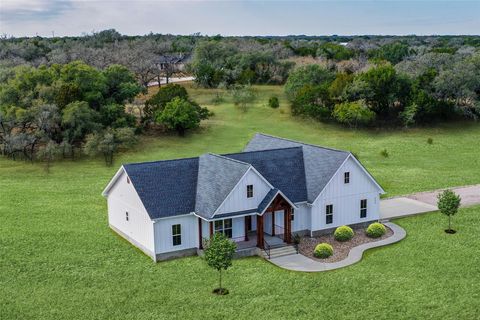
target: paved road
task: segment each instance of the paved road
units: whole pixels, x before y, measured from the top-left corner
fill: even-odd
[[[169,83],[176,83],[189,81],[193,81],[195,78],[190,76],[188,77],[173,77],[169,79]],[[148,84],[149,87],[155,86],[158,86],[158,81],[153,81]],[[161,78],[160,83],[161,81],[161,85],[166,84],[166,80],[165,78]]]
[[[437,195],[444,189],[434,191],[417,193],[403,197],[399,197],[381,200],[380,205],[380,214],[382,219],[388,219],[429,212],[438,210],[436,205],[437,201]],[[463,187],[451,188],[454,192],[460,195],[462,199],[462,207],[480,204],[480,185],[474,185],[472,186],[467,186]]]

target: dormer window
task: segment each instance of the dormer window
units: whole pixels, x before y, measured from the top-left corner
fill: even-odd
[[[247,198],[252,198],[253,196],[253,185],[247,185]]]
[[[349,184],[350,182],[350,172],[345,172],[344,175],[344,182],[345,184]]]

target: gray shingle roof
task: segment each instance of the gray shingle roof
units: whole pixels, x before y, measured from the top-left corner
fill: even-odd
[[[257,134],[248,144],[244,152],[222,155],[206,154],[199,157],[123,165],[151,219],[187,214],[193,212],[205,218],[211,218],[216,210],[250,167],[254,167],[274,188],[267,195],[256,211],[261,212],[264,206],[269,204],[279,189],[292,202],[314,201],[318,195],[348,156],[348,152],[325,148],[261,134]],[[232,216],[246,213],[242,211],[234,213],[226,213],[221,216]]]
[[[151,219],[166,217],[190,213],[195,210],[196,193],[198,166],[199,158],[188,158],[184,159],[171,160],[123,165],[128,175]]]
[[[274,199],[277,194],[279,190],[280,189],[275,188],[273,189],[271,189],[260,203],[258,207],[258,212],[261,213],[267,208]]]
[[[302,147],[303,151],[306,185],[308,195],[306,200],[313,202],[324,188],[341,165],[349,155],[349,152],[312,145],[258,133],[254,137],[247,145],[243,151],[247,152],[283,148]],[[289,198],[296,202],[298,200],[291,199],[287,191],[279,187]]]
[[[223,156],[251,164],[270,184],[279,189],[293,202],[301,202],[307,200],[307,188],[305,176],[304,162],[302,148],[298,147],[270,150],[265,150],[228,154]]]
[[[217,155],[211,154],[206,154],[199,157],[199,163],[196,200],[195,212],[205,218],[211,218],[217,208],[218,208],[238,182],[250,167],[249,164],[238,161]]]

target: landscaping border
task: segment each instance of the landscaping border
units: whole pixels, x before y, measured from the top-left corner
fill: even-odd
[[[353,264],[359,262],[362,258],[364,251],[373,248],[389,245],[400,241],[406,237],[406,231],[399,226],[391,222],[383,223],[393,231],[393,235],[385,239],[377,241],[362,244],[351,249],[347,257],[343,260],[331,263],[326,263],[317,261],[303,255],[299,254],[284,256],[267,260],[280,267],[288,270],[306,272],[319,272],[332,270],[345,267]]]

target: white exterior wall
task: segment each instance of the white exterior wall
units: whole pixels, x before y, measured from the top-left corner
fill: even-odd
[[[186,215],[182,216],[160,219],[156,220],[154,224],[155,244],[156,254],[164,253],[186,249],[197,248],[199,244],[198,243],[199,238],[198,233],[198,218],[193,215]],[[172,225],[181,224],[181,244],[173,247],[172,229]]]
[[[379,219],[379,198],[381,190],[377,186],[356,162],[350,157],[343,165],[332,179],[313,204],[311,210],[311,230],[313,231],[345,225],[349,225]],[[326,207],[329,203],[333,205],[333,223],[327,225],[325,215]],[[360,200],[367,199],[367,218],[360,218]],[[344,181],[344,172],[350,172],[350,183],[345,185]]]
[[[311,230],[311,208],[305,203],[306,204],[297,205],[298,208],[294,209],[294,220],[293,220],[291,225],[292,229],[293,232],[305,230]],[[283,221],[282,219],[282,223],[283,225]]]
[[[233,218],[232,221],[232,228],[233,226],[232,235],[232,239],[237,242],[240,241],[244,241],[245,235],[245,218],[243,217],[239,217],[237,218]]]
[[[256,209],[260,203],[271,189],[269,185],[255,171],[250,169],[220,206],[216,214],[223,213],[234,212],[252,209]],[[253,197],[247,199],[247,185],[253,185]]]
[[[242,241],[244,241],[245,233],[245,217],[239,217],[235,218],[232,218],[232,239],[237,242]],[[210,231],[209,222],[202,220],[202,238],[209,238],[210,234]],[[256,215],[251,217],[253,218],[251,219],[256,219]]]
[[[108,220],[110,225],[117,229],[128,237],[138,243],[132,243],[151,256],[154,252],[153,229],[153,223],[147,213],[132,183],[127,183],[127,176],[125,172],[122,172],[114,184],[110,189],[107,196],[108,210]],[[126,212],[129,212],[129,221],[126,220]]]
[[[292,232],[300,231],[305,230],[310,230],[311,224],[311,214],[310,207],[305,204],[300,204],[294,211],[294,219],[291,224]],[[272,213],[265,213],[264,218],[264,232],[271,234],[272,230]],[[284,229],[284,210],[280,210],[275,212],[275,225],[279,227]],[[281,229],[276,228],[276,233],[278,233]]]

